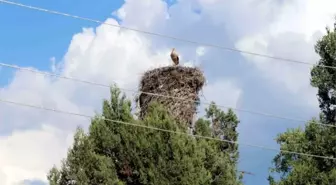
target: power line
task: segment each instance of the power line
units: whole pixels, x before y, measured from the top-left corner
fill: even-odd
[[[110,88],[110,85],[98,83],[90,81],[80,79],[61,75],[55,74],[56,73],[43,72],[36,70],[28,68],[20,67],[20,66],[3,63],[0,62],[0,66],[4,67],[11,68],[18,70],[31,72],[33,73],[40,74],[45,76],[49,76],[72,81],[79,82],[91,85],[103,87],[108,88]],[[223,108],[230,109],[241,112],[245,112],[247,113],[269,117],[286,120],[300,122],[305,122],[308,120],[303,120],[294,118],[279,116],[277,115],[260,112],[249,110],[236,108],[228,106],[222,105],[215,105],[221,108]],[[185,101],[186,99],[178,97],[162,95],[160,94],[147,92],[128,89],[123,88],[119,88],[119,89],[130,92],[137,93],[141,93],[149,95],[175,99]],[[336,127],[336,126],[328,124],[316,123],[318,125],[330,127]],[[212,103],[210,102],[205,102],[203,101],[199,104],[209,105]]]
[[[4,0],[0,0],[0,2],[25,8],[41,11],[54,14],[71,17],[74,18],[94,22],[104,24],[111,26],[143,33],[173,39],[196,44],[227,50],[235,51],[246,54],[255,55],[262,57],[271,58],[280,60],[289,61],[288,60],[293,62],[312,65],[312,64],[305,62],[296,61],[289,59],[283,59],[278,57],[274,57],[245,51],[237,50],[232,48],[228,48],[220,46],[202,43],[186,40],[165,35],[144,31],[130,28],[122,26],[112,24],[88,18],[78,16],[64,13],[46,9],[41,8],[22,4]],[[225,108],[230,108],[237,111],[243,112],[260,115],[270,117],[300,122],[307,122],[304,120],[275,115],[262,112],[258,112],[250,110],[240,109],[221,105],[217,105],[218,107]],[[93,85],[105,87],[109,87],[109,85],[103,84],[77,79],[71,77],[67,77],[54,74],[46,73],[28,69],[24,68],[22,69],[37,73],[50,76],[55,76],[59,78],[76,81]],[[128,91],[137,92],[146,94],[151,95],[164,97],[178,99],[177,97],[168,96],[157,94],[146,92],[137,91],[125,89],[122,90]],[[1,63],[2,66],[14,68],[18,68],[18,66],[12,66],[8,64]],[[332,127],[336,127],[332,125],[326,124],[322,124],[318,123],[316,124]],[[336,69],[336,67],[319,65],[317,66],[332,68]],[[205,102],[202,103],[206,105],[211,103]]]
[[[190,136],[203,139],[214,140],[233,144],[242,145],[258,148],[265,150],[269,150],[273,151],[278,152],[293,154],[305,156],[319,158],[332,160],[336,160],[336,158],[311,154],[296,152],[291,151],[272,148],[267,147],[258,145],[248,144],[244,143],[240,143],[236,141],[233,141],[216,138],[206,136],[198,135],[194,135],[189,133],[173,131],[145,125],[135,124],[133,123],[116,120],[108,119],[104,117],[99,117],[103,120],[121,124],[150,129],[158,131],[166,132],[175,134],[184,135]],[[90,119],[90,120],[94,118],[93,116],[77,113],[69,112],[61,110],[54,109],[41,106],[32,105],[8,100],[0,99],[0,102],[5,103],[21,106],[38,109],[55,112],[63,114],[71,115],[80,117],[84,117]]]
[[[42,8],[14,2],[5,0],[0,0],[0,2],[11,5],[18,6],[24,8],[40,11],[52,14],[60,15],[73,18],[91,22],[102,24],[127,30],[129,30],[145,34],[161,37],[179,41],[198,45],[203,45],[203,46],[215,48],[229,51],[242,53],[255,56],[266,58],[293,63],[302,64],[307,65],[314,66],[314,64],[297,60],[280,57],[257,53],[253,52],[245,51],[233,48],[216,45],[207,43],[203,43],[196,41],[189,40],[172,36],[141,30],[123,26],[109,23],[85,17],[70,14],[52,10]],[[329,68],[336,69],[336,67],[323,65],[315,65],[317,66],[325,68]]]
[[[243,174],[253,175],[254,176],[256,174],[246,171],[241,171],[243,170],[239,171],[237,171]]]

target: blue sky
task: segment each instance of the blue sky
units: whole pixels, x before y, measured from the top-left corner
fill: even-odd
[[[204,90],[207,101],[213,100],[219,104],[305,120],[317,115],[318,109],[314,90],[309,84],[309,67],[243,55],[237,52],[233,52],[120,30],[81,20],[35,11],[0,3],[0,62],[22,66],[50,72],[52,68],[51,57],[62,67],[57,69],[58,73],[107,84],[117,81],[121,87],[132,89],[137,88],[137,80],[143,71],[154,66],[167,64],[170,47],[176,47],[182,56],[183,63],[197,63],[204,71],[209,83]],[[168,5],[160,0],[134,1],[81,1],[75,0],[43,1],[21,0],[16,2],[114,23],[116,18],[121,25],[207,43],[300,60],[314,63],[318,59],[313,50],[314,43],[323,33],[325,25],[332,23],[332,15],[336,10],[332,0],[323,0],[325,5],[313,10],[317,3],[312,0],[304,2],[298,0],[290,3],[258,0],[254,1],[194,0],[168,1]],[[45,180],[45,171],[65,156],[66,148],[71,145],[72,132],[78,124],[87,128],[89,121],[77,118],[0,104],[0,150],[6,151],[0,160],[0,179],[5,179],[4,184],[12,185],[17,178],[30,184],[37,179],[41,181]],[[62,80],[52,79],[7,68],[0,68],[0,98],[63,109],[70,111],[91,114],[100,109],[101,99],[108,95],[108,89]],[[271,147],[278,147],[273,140],[277,134],[291,127],[296,127],[303,123],[238,112],[241,122],[239,128],[240,137],[238,142]],[[255,176],[246,175],[245,184],[267,184],[268,169],[276,152],[248,147],[241,145],[240,150],[241,160],[239,169],[253,172]],[[37,159],[27,162],[29,155]],[[201,48],[205,50],[203,54],[196,52]],[[311,24],[305,24],[308,17]]]
[[[2,4],[0,7],[0,20],[5,29],[2,29],[0,50],[1,60],[10,63],[25,66],[33,66],[38,69],[44,70],[48,70],[50,66],[49,60],[51,56],[58,58],[62,58],[66,51],[73,35],[81,31],[82,27],[88,27],[97,26],[97,24],[85,21],[67,18],[56,15],[43,13],[36,11],[14,6]],[[91,1],[87,1],[84,3],[81,1],[68,1],[64,0],[56,1],[37,1],[28,0],[24,1],[14,1],[16,2],[57,10],[62,12],[66,12],[71,14],[87,16],[91,18],[100,20],[110,16],[112,11],[120,7],[123,1],[102,1],[98,3]]]

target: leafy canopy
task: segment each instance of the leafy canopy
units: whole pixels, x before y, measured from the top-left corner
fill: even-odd
[[[332,127],[322,126],[317,123],[327,124],[335,126],[336,106],[336,93],[335,89],[336,85],[336,69],[326,68],[319,66],[315,66],[311,71],[311,85],[318,88],[318,98],[321,110],[320,119],[313,119],[306,124],[304,129],[299,128],[293,129],[289,129],[284,133],[278,135],[277,140],[281,149],[286,150],[336,158],[336,128]],[[336,183],[336,160],[325,159],[309,157],[300,155],[279,153],[273,160],[274,166],[270,171],[280,174],[280,180],[276,181],[271,175],[269,178],[270,185],[328,185]],[[330,66],[336,67],[336,22],[333,30],[327,29],[327,34],[315,44],[315,52],[320,55],[319,65]]]
[[[82,129],[77,130],[72,148],[70,148],[66,159],[63,161],[60,169],[53,167],[48,175],[50,185],[83,184],[119,184],[135,185],[148,184],[154,185],[158,184],[205,185],[218,185],[223,184],[238,185],[242,182],[237,176],[237,169],[238,149],[236,145],[212,140],[199,139],[185,134],[178,134],[145,128],[152,127],[181,133],[188,133],[188,129],[173,119],[162,105],[155,103],[151,104],[144,120],[135,120],[131,112],[131,102],[123,95],[117,87],[111,87],[111,99],[103,101],[103,113],[93,118],[88,133],[84,133]],[[220,138],[236,141],[238,137],[236,130],[239,122],[237,117],[231,109],[226,113],[218,109],[213,102],[207,110],[206,118],[199,119],[195,125],[194,134]],[[107,120],[115,120],[127,122],[134,125],[115,123]]]

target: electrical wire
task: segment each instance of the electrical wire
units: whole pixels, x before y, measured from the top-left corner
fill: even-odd
[[[100,118],[103,120],[113,122],[111,123],[116,123],[138,127],[159,131],[176,134],[181,135],[185,135],[197,138],[212,140],[234,144],[252,147],[259,148],[264,150],[268,150],[278,152],[292,154],[305,156],[319,158],[332,160],[336,160],[336,158],[332,157],[316,155],[291,151],[272,148],[267,147],[263,146],[244,143],[240,143],[236,141],[233,141],[216,138],[205,136],[199,135],[195,135],[188,133],[184,132],[180,132],[169,130],[159,128],[145,125],[135,124],[133,123],[116,120],[108,119],[102,116]],[[63,114],[71,115],[90,119],[90,120],[94,118],[95,117],[83,114],[70,112],[51,108],[47,108],[42,106],[32,105],[8,100],[0,99],[0,102],[5,103],[32,108],[55,112]]]
[[[127,30],[133,31],[149,35],[151,35],[170,39],[193,44],[207,46],[205,47],[210,47],[229,51],[242,53],[255,56],[266,58],[293,63],[314,66],[312,63],[297,60],[285,58],[263,54],[247,51],[245,51],[233,48],[217,45],[206,43],[199,42],[185,39],[167,35],[136,29],[119,25],[105,22],[85,17],[70,14],[52,10],[42,8],[14,2],[5,0],[0,0],[0,2],[10,5],[18,6],[24,8],[40,11],[48,13],[53,14],[64,16],[91,22],[102,24]],[[332,66],[321,65],[314,65],[321,67],[326,68],[336,69],[336,67]]]
[[[18,6],[25,8],[41,11],[54,14],[70,17],[74,18],[93,22],[102,24],[106,24],[110,26],[117,27],[124,29],[130,30],[147,34],[178,40],[185,42],[187,42],[206,46],[213,47],[221,49],[234,51],[252,55],[256,55],[262,57],[271,58],[281,60],[294,62],[299,63],[313,65],[306,62],[295,61],[290,59],[286,59],[259,54],[245,51],[237,50],[232,48],[228,48],[220,46],[202,43],[182,39],[165,35],[144,31],[130,28],[118,25],[107,23],[101,21],[83,17],[78,16],[64,13],[46,9],[41,8],[27,5],[10,1],[0,0],[0,2],[7,4]],[[250,110],[240,109],[235,108],[227,106],[219,105],[217,107],[226,108],[230,108],[237,111],[243,112],[260,115],[264,116],[300,122],[307,122],[304,120],[275,115],[262,112],[258,112]],[[76,78],[62,76],[28,69],[24,68],[24,70],[29,70],[32,72],[39,73],[44,75],[53,76],[60,78],[76,81],[93,85],[105,87],[109,87],[109,85],[92,82],[79,79],[74,79]],[[180,99],[180,98],[168,96],[157,94],[146,92],[137,91],[137,92],[146,94],[151,95],[159,96],[169,98]],[[1,63],[1,65],[6,67],[19,68],[16,66],[8,65],[8,64]],[[336,67],[328,66],[323,66],[319,65],[317,66],[332,68],[336,69]],[[319,124],[322,125],[332,127],[336,127],[332,125],[326,124]],[[133,90],[123,89],[122,90],[136,92]],[[208,105],[211,103],[205,102],[202,103]]]
[[[4,67],[11,68],[18,70],[31,72],[33,73],[40,74],[45,76],[49,76],[72,81],[79,82],[91,85],[108,88],[112,87],[110,85],[98,83],[90,81],[80,79],[66,76],[60,75],[54,73],[44,72],[28,68],[20,67],[20,66],[3,63],[0,62],[0,66]],[[307,120],[298,119],[271,114],[249,110],[236,108],[228,106],[222,105],[218,105],[216,104],[217,107],[223,108],[230,109],[240,112],[244,112],[252,114],[259,115],[267,117],[271,117],[273,118],[286,120],[298,122],[307,122]],[[122,88],[118,88],[121,90],[134,93],[141,93],[149,95],[156,96],[184,101],[190,101],[192,100],[187,100],[183,98],[171,96],[168,96],[155,93],[146,92],[128,89]],[[336,127],[335,125],[319,123],[315,123],[322,126],[331,127]],[[206,105],[210,105],[212,103],[210,102],[201,101],[200,104]]]

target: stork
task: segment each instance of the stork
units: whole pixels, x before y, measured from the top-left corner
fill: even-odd
[[[175,65],[175,66],[179,64],[179,57],[177,53],[175,52],[175,48],[173,48],[171,52],[170,56]]]

